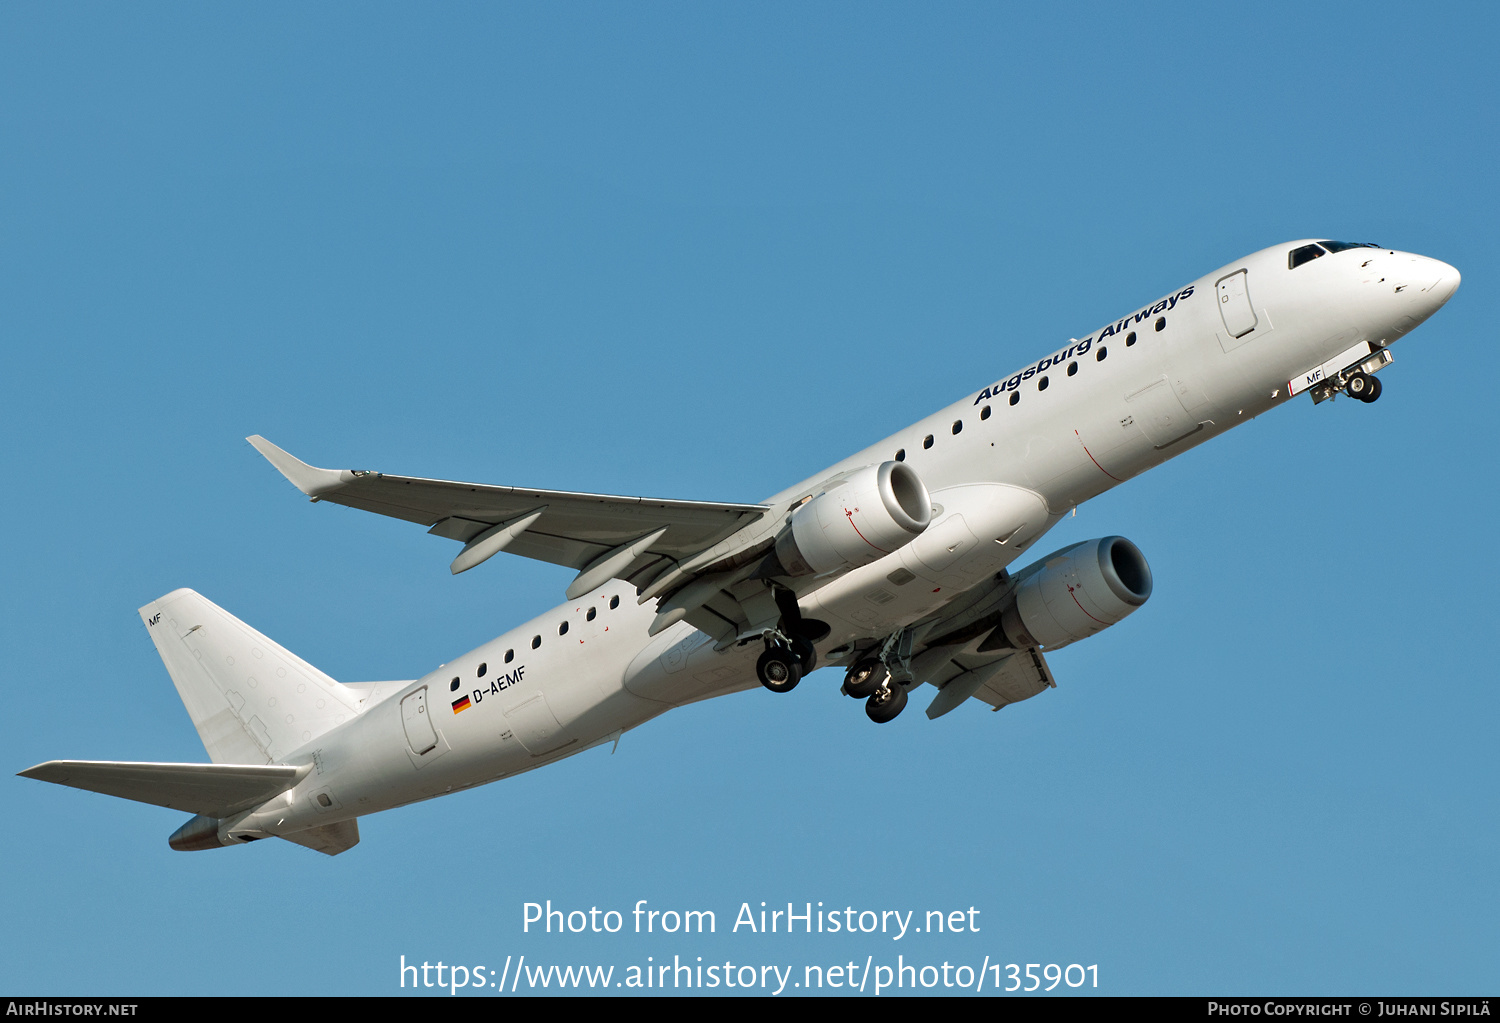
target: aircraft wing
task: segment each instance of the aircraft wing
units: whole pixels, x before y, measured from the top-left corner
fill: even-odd
[[[611,578],[625,579],[642,589],[654,579],[670,576],[680,585],[694,576],[685,563],[734,554],[733,545],[725,549],[724,541],[765,517],[768,506],[633,497],[532,489],[400,476],[365,470],[331,470],[308,465],[256,434],[246,439],[311,500],[331,502],[429,526],[428,532],[465,544],[450,568],[456,574],[475,566],[501,550],[578,570],[579,575],[568,589],[569,598],[584,594]]]

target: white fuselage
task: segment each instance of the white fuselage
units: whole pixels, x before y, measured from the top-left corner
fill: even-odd
[[[1460,282],[1456,270],[1428,257],[1367,247],[1332,252],[1291,269],[1287,253],[1308,242],[1293,242],[1238,260],[1051,353],[773,497],[768,504],[797,498],[839,471],[893,459],[906,461],[921,475],[935,504],[933,518],[922,538],[876,562],[798,591],[802,612],[831,626],[820,653],[887,635],[946,603],[1015,559],[1072,507],[1289,399],[1288,383],[1363,341],[1386,347],[1440,308]],[[650,639],[655,603],[638,604],[633,586],[614,580],[577,600],[560,606],[415,680],[367,688],[362,713],[285,757],[284,764],[315,766],[297,786],[247,816],[224,823],[230,834],[286,834],[515,775],[606,741],[676,706],[756,686],[756,644],[716,651],[710,638],[683,621]]]

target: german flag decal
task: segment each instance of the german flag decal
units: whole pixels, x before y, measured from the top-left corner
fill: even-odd
[[[462,711],[467,709],[471,706],[471,702],[467,695],[452,703],[453,714],[457,714]]]

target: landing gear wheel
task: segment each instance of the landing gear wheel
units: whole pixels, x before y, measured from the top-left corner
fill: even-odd
[[[889,679],[870,696],[866,704],[866,714],[875,723],[887,723],[900,714],[906,705],[908,698],[907,690],[902,686]]]
[[[782,693],[788,692],[795,688],[801,677],[801,667],[799,659],[787,648],[778,644],[768,646],[757,662],[757,674],[761,684],[773,692]]]
[[[857,662],[848,669],[842,689],[848,696],[858,699],[865,699],[873,695],[889,675],[883,663],[875,659],[868,659]]]
[[[811,673],[816,666],[817,658],[816,650],[812,642],[801,635],[792,638],[791,645],[791,652],[798,659],[800,670],[800,675],[805,676]]]
[[[1345,382],[1345,390],[1348,396],[1367,402],[1373,400],[1370,396],[1375,386],[1374,378],[1362,372],[1356,372]]]
[[[1369,377],[1370,389],[1367,396],[1363,397],[1362,400],[1368,403],[1373,403],[1380,397],[1382,390],[1382,385],[1380,380],[1376,377]]]

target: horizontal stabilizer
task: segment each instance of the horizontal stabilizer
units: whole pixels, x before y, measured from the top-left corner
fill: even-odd
[[[50,761],[20,772],[22,776],[221,819],[260,804],[294,786],[311,767],[251,765],[64,761]]]
[[[336,855],[351,848],[360,841],[357,818],[334,823],[279,836],[287,840],[330,856]]]

